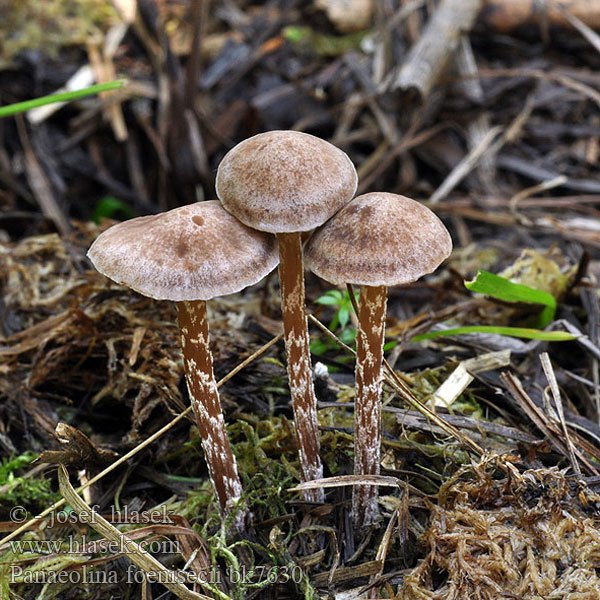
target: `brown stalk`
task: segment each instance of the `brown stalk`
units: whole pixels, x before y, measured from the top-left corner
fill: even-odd
[[[177,302],[178,323],[181,334],[181,343],[188,389],[212,483],[214,487],[223,513],[229,511],[240,497],[242,488],[237,470],[236,461],[231,449],[224,422],[216,381],[214,377],[212,358],[209,346],[209,329],[205,300],[186,302]]]
[[[360,290],[359,323],[357,332],[356,391],[354,426],[354,475],[378,475],[380,470],[381,418],[381,407],[380,402],[382,379],[383,348],[385,333],[385,320],[387,296],[387,288],[383,286],[372,287],[363,285]],[[355,527],[359,529],[374,522],[378,516],[377,503],[378,491],[377,486],[357,486],[353,489],[352,510]]]
[[[278,233],[280,258],[279,271],[281,286],[281,301],[286,351],[288,364],[288,375],[294,414],[302,480],[307,481],[322,478],[323,472],[319,452],[318,424],[310,356],[308,326],[306,314],[301,233]],[[322,489],[305,491],[305,497],[309,502],[324,502],[324,493]]]
[[[434,412],[427,406],[417,399],[400,376],[393,369],[387,360],[384,358],[383,363],[385,369],[384,378],[386,383],[394,389],[398,396],[436,425],[443,431],[454,438],[466,448],[474,452],[479,456],[486,454],[482,448],[467,436],[462,433],[459,429]],[[341,347],[342,347],[350,353],[356,355],[355,351],[343,342],[312,314],[309,318],[327,335]]]

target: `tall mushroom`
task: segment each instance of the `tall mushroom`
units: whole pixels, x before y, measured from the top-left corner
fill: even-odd
[[[226,212],[218,201],[207,201],[185,206],[157,215],[140,217],[120,223],[103,232],[90,247],[88,256],[98,271],[115,281],[151,298],[176,301],[187,385],[212,482],[223,513],[228,512],[239,499],[242,489],[235,460],[226,431],[214,374],[210,349],[206,301],[218,296],[234,293],[256,283],[276,267],[278,262],[277,243],[274,236],[250,229]]]
[[[422,204],[405,197],[388,193],[369,193],[355,198],[313,234],[306,247],[307,266],[322,279],[335,284],[350,283],[360,285],[359,324],[357,335],[355,422],[354,440],[355,452],[354,472],[358,475],[378,474],[380,465],[381,423],[380,395],[387,292],[387,287],[412,282],[435,270],[451,252],[452,242],[448,231],[435,214]],[[377,487],[362,485],[354,487],[352,509],[355,526],[359,529],[372,523],[377,517]]]
[[[306,316],[301,232],[309,231],[322,224],[352,198],[356,190],[357,176],[354,166],[346,154],[324,140],[304,133],[291,131],[272,131],[254,136],[240,143],[227,153],[218,169],[216,180],[217,195],[226,209],[247,225],[256,229],[276,234],[279,242],[280,262],[281,300],[288,368],[288,375],[293,405],[302,480],[308,481],[322,477],[322,465],[319,454],[318,425],[310,358],[308,329]],[[314,490],[306,494],[306,498],[320,503],[324,500],[323,490]]]

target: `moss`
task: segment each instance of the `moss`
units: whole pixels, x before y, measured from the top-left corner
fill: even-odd
[[[18,456],[4,458],[0,465],[0,509],[3,513],[18,505],[23,506],[34,512],[54,503],[60,495],[52,490],[50,481],[42,476],[35,476],[27,477],[23,474],[36,458],[36,454],[27,452]]]
[[[228,428],[244,487],[244,492],[241,501],[246,504],[252,516],[253,529],[248,539],[233,541],[230,534],[235,513],[222,520],[216,499],[208,481],[188,494],[187,498],[171,507],[179,515],[189,520],[205,542],[213,572],[211,576],[215,582],[226,577],[230,583],[229,592],[232,600],[241,600],[249,595],[273,586],[286,585],[294,589],[296,596],[308,600],[315,598],[316,594],[307,577],[290,556],[287,549],[298,523],[289,518],[288,502],[293,498],[286,490],[297,483],[296,451],[291,427],[286,418],[258,419],[248,416],[246,420],[239,420]]]
[[[0,6],[0,57],[5,61],[9,61],[24,50],[35,49],[52,57],[56,56],[62,47],[76,45],[84,46],[93,32],[116,20],[117,14],[113,4],[104,0],[54,0],[41,2],[37,0],[20,0],[16,2],[4,3],[4,7]]]

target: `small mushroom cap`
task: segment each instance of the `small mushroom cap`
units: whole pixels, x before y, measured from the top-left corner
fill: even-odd
[[[272,131],[256,135],[238,144],[226,154],[219,166],[216,179],[217,195],[226,209],[247,225],[259,230],[274,233],[309,231],[322,224],[352,198],[356,190],[358,178],[353,164],[345,153],[326,141],[311,135],[294,131]]]
[[[276,237],[250,229],[222,208],[218,201],[205,201],[177,208],[161,214],[136,218],[118,224],[108,229],[97,238],[88,251],[88,256],[97,270],[118,283],[123,284],[144,295],[155,299],[181,301],[206,300],[219,296],[234,293],[256,283],[278,265],[278,250]]]
[[[372,286],[392,286],[411,282],[436,269],[452,251],[452,240],[445,226],[433,212],[418,202],[400,195],[376,192],[358,196],[314,233],[305,249],[306,264],[313,272],[326,281],[336,284],[351,283]]]

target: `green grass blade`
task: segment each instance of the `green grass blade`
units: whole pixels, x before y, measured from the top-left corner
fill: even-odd
[[[544,331],[535,329],[501,326],[492,326],[477,325],[473,326],[466,326],[432,331],[413,337],[411,341],[413,342],[440,337],[466,334],[473,333],[496,334],[515,337],[548,341],[570,341],[575,339],[579,336],[563,331]]]
[[[114,80],[116,81],[93,85],[84,89],[49,95],[30,100],[25,101],[0,107],[0,118],[6,117],[48,104],[59,102],[66,102],[98,93],[122,88],[126,84],[126,80]]]
[[[507,302],[518,302],[542,305],[544,308],[540,316],[539,327],[544,328],[553,320],[557,304],[554,296],[550,293],[521,284],[514,283],[505,278],[486,271],[479,271],[474,280],[465,282],[465,286],[471,291],[479,293]]]

